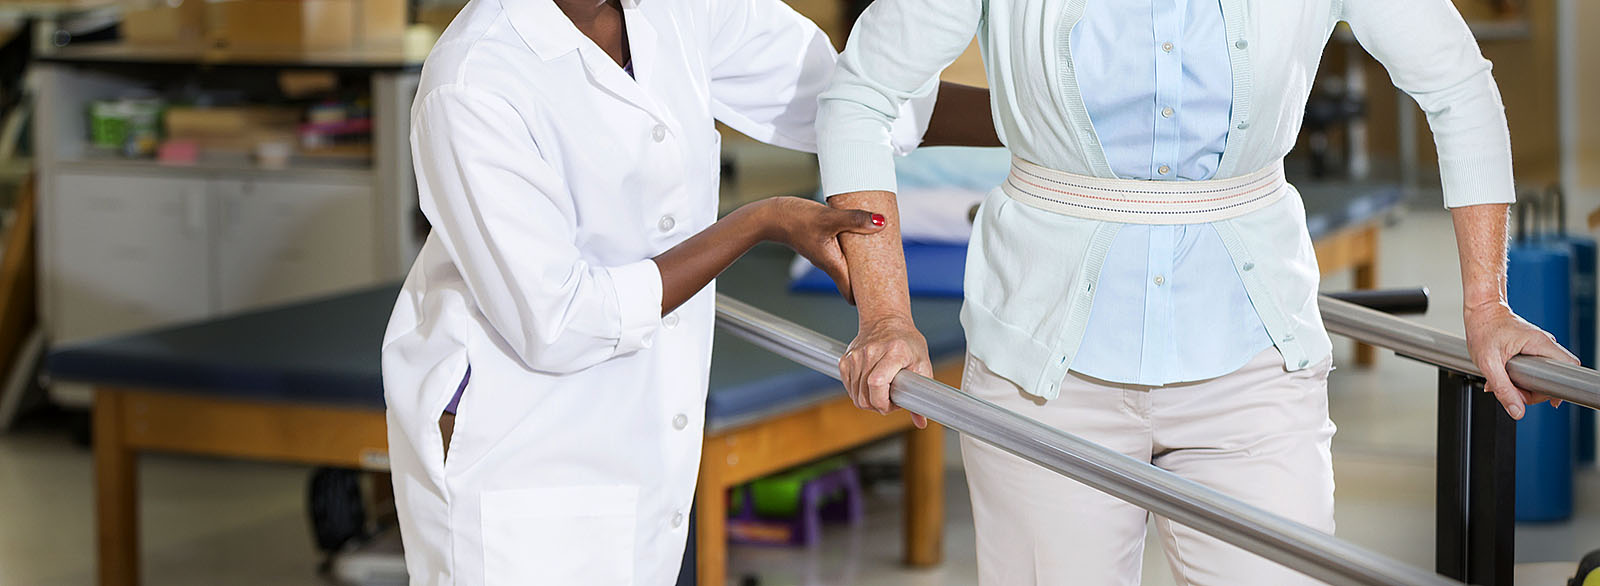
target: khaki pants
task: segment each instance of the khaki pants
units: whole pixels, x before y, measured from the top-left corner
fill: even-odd
[[[1285,372],[1278,352],[1270,347],[1237,372],[1211,380],[1157,387],[1116,384],[1069,373],[1057,399],[1046,401],[993,374],[979,359],[968,357],[963,387],[969,393],[1272,512],[1324,531],[1333,532],[1333,482],[1330,446],[1335,427],[1327,415],[1326,381],[1331,361],[1295,372]],[[976,440],[963,436],[961,444],[975,517],[980,583],[984,586],[1041,585],[1130,585],[1139,584],[1148,512]],[[1156,525],[1178,585],[1226,586],[1316,584],[1304,575],[1157,516]]]

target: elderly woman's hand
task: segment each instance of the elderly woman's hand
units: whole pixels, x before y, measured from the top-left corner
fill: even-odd
[[[1516,315],[1503,303],[1488,303],[1478,306],[1468,306],[1465,312],[1465,330],[1470,354],[1487,381],[1485,391],[1493,393],[1513,419],[1521,419],[1526,411],[1526,406],[1549,400],[1546,396],[1517,388],[1509,378],[1505,366],[1512,357],[1523,354],[1543,357],[1579,365],[1579,359],[1556,343],[1553,336]]]
[[[856,337],[840,361],[841,378],[849,396],[857,407],[886,414],[898,409],[890,400],[890,385],[901,370],[908,370],[931,378],[933,374],[927,343],[908,316],[889,316],[862,324]],[[926,427],[926,421],[922,416],[913,414],[913,420],[918,428]]]

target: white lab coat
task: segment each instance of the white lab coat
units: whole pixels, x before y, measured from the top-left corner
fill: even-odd
[[[670,585],[679,569],[698,469],[713,325],[714,297],[709,288],[661,318],[661,282],[653,257],[716,221],[720,161],[715,119],[760,140],[793,149],[814,150],[816,95],[827,86],[836,57],[825,35],[778,0],[623,0],[636,81],[576,29],[550,0],[473,0],[451,24],[427,60],[413,111],[412,145],[422,210],[433,226],[393,311],[382,353],[394,485],[411,580],[415,584]],[[436,422],[470,365],[471,373],[447,459]],[[915,144],[931,110],[931,96],[922,97],[892,134],[900,151]]]

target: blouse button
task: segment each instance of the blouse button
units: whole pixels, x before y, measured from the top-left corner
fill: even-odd
[[[667,132],[667,128],[664,125],[658,124],[652,129],[652,137],[655,142],[662,142],[665,138]]]
[[[680,413],[675,415],[672,421],[673,427],[677,430],[682,430],[686,428],[688,421],[688,417],[684,414]]]
[[[1171,170],[1169,166],[1165,165],[1161,165],[1157,170],[1158,174],[1163,175],[1167,175]]]
[[[658,228],[663,232],[670,232],[675,226],[675,220],[671,215],[667,215],[660,218],[658,222]]]
[[[663,318],[663,326],[668,329],[673,329],[679,325],[680,319],[676,313],[671,313]]]
[[[1174,47],[1173,43],[1169,42],[1164,42],[1161,46],[1162,51],[1167,53],[1171,53],[1173,51]]]

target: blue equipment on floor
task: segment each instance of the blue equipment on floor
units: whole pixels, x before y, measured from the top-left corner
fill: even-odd
[[[1536,198],[1525,198],[1517,204],[1517,236],[1509,251],[1508,280],[1508,299],[1513,311],[1552,334],[1561,345],[1571,348],[1573,337],[1573,258],[1570,248],[1544,237],[1540,219],[1541,206]],[[1515,517],[1517,521],[1547,522],[1565,520],[1571,516],[1573,507],[1575,407],[1568,405],[1557,408],[1547,404],[1530,405],[1516,429],[1516,482]]]
[[[1554,183],[1547,192],[1547,203],[1552,204],[1555,216],[1556,232],[1550,236],[1551,240],[1565,246],[1572,252],[1574,266],[1574,305],[1575,331],[1570,348],[1586,367],[1595,368],[1600,355],[1597,345],[1596,331],[1597,323],[1597,253],[1600,249],[1595,240],[1586,236],[1568,233],[1566,222],[1566,194]],[[1577,412],[1577,461],[1579,465],[1593,465],[1596,461],[1596,412],[1580,408]]]

